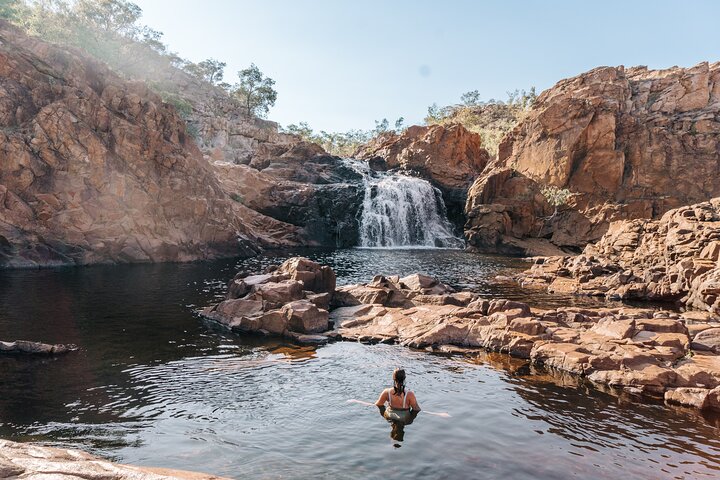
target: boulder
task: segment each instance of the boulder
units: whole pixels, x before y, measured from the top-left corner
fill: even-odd
[[[278,267],[275,273],[288,275],[293,280],[300,281],[304,286],[304,290],[308,290],[315,293],[327,293],[332,295],[336,287],[336,277],[334,272],[330,267],[321,265],[306,258],[300,257],[295,257],[286,261]]]
[[[306,333],[315,333],[324,331],[328,329],[328,311],[320,309],[311,302],[307,300],[298,300],[286,304],[282,307],[282,311],[288,320],[288,330],[295,332]]]
[[[207,474],[162,468],[133,466],[114,463],[78,450],[43,446],[32,443],[18,443],[7,440],[0,440],[0,478],[18,478],[51,479],[66,478],[102,480],[166,480],[170,479],[193,480],[223,480],[223,478]]]
[[[709,328],[698,333],[693,339],[692,344],[692,348],[696,350],[711,351],[715,353],[720,353],[720,328]]]

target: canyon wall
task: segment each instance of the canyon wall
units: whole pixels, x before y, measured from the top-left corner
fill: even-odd
[[[261,215],[232,199],[218,181],[215,170],[202,156],[176,109],[166,103],[142,82],[125,81],[105,66],[81,53],[29,37],[10,25],[0,20],[0,230],[0,266],[22,266],[116,262],[181,261],[227,255],[253,254],[264,246],[301,242],[296,228]]]
[[[651,70],[646,68],[602,67],[560,82],[540,95],[525,117],[501,143],[498,156],[475,181],[469,192],[466,207],[466,237],[470,248],[485,252],[535,253],[539,237],[559,247],[573,251],[599,239],[607,230],[611,220],[657,218],[670,209],[720,196],[720,63],[702,63],[694,67]],[[570,189],[573,195],[556,215],[541,193],[542,187],[547,185]]]

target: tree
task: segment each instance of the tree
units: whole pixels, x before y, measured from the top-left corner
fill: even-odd
[[[17,20],[21,7],[20,0],[0,0],[0,18],[8,20],[13,21]]]
[[[268,113],[270,107],[274,106],[277,98],[277,93],[274,89],[275,81],[269,77],[265,77],[254,63],[246,69],[239,71],[238,75],[240,82],[236,84],[234,93],[244,103],[247,115],[255,115],[263,117]]]
[[[400,131],[404,128],[403,127],[405,121],[404,117],[399,117],[395,122],[394,126],[396,131]]]
[[[373,131],[374,134],[377,135],[387,132],[389,129],[389,121],[385,118],[384,117],[381,121],[375,120],[375,127]]]
[[[184,69],[189,73],[214,85],[216,85],[222,82],[224,75],[224,70],[226,66],[226,63],[212,58],[209,58],[196,64],[192,63],[188,64]]]
[[[559,207],[566,204],[572,195],[571,191],[567,189],[560,189],[559,187],[552,185],[542,187],[541,192],[544,197],[549,204],[554,207],[554,212],[551,218],[556,216],[558,212]]]
[[[477,106],[481,104],[480,94],[478,90],[474,90],[465,93],[461,95],[461,103],[466,106]]]
[[[142,9],[137,5],[131,2],[124,0],[77,0],[73,6],[73,10],[77,17],[91,26],[98,30],[110,33],[114,33],[129,37],[134,37],[139,33],[137,23],[142,15]]]

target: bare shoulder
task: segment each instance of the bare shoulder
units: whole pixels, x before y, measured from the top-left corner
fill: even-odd
[[[408,395],[408,399],[415,399],[416,397],[414,392],[412,391],[410,391],[406,394]]]

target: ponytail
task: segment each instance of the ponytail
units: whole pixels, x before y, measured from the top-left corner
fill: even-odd
[[[394,390],[394,394],[399,395],[405,392],[405,381],[406,375],[404,369],[397,369],[393,372]]]

